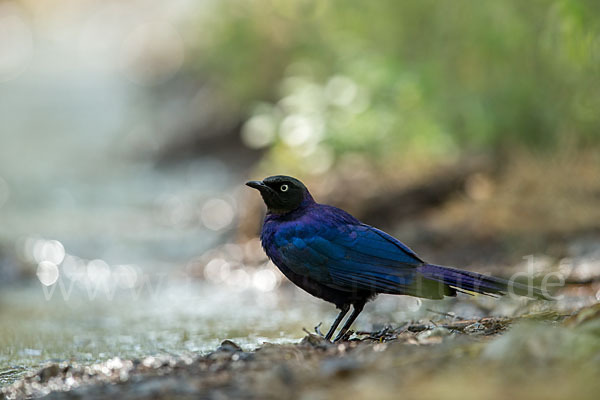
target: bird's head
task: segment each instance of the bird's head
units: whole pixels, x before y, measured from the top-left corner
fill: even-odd
[[[307,204],[314,202],[314,201],[308,190],[302,182],[290,176],[277,175],[266,178],[262,181],[250,181],[245,184],[259,191],[268,209],[269,213],[278,214],[283,214],[295,210],[301,206]]]

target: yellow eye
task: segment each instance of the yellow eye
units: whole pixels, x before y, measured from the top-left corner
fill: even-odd
[[[280,191],[282,192],[286,192],[289,188],[287,184],[284,184],[280,186]]]

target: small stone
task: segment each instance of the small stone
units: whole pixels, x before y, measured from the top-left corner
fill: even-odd
[[[430,330],[424,331],[418,334],[419,339],[420,338],[441,337],[447,336],[451,334],[451,332],[449,329],[442,327],[434,327],[434,328]]]
[[[241,352],[243,351],[241,347],[232,341],[227,339],[221,343],[221,344],[217,350],[217,351],[236,352]]]
[[[46,382],[51,378],[56,376],[59,375],[60,371],[60,367],[56,364],[52,364],[40,370],[38,374],[42,382]]]
[[[421,332],[417,335],[417,339],[419,344],[438,344],[442,342],[444,337],[450,335],[451,333],[449,329],[442,327],[435,327],[433,329]]]
[[[464,328],[464,332],[468,334],[481,334],[485,332],[487,327],[483,324],[479,322],[475,322],[475,323],[469,325]]]

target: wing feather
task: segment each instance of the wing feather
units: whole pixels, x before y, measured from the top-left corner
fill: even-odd
[[[287,267],[297,273],[314,279],[325,285],[341,290],[350,291],[356,290],[400,294],[415,294],[415,284],[418,277],[417,267],[424,263],[413,251],[394,238],[370,226],[358,223],[341,223],[337,221],[326,221],[330,223],[293,224],[280,228],[276,235],[277,248],[286,261]]]

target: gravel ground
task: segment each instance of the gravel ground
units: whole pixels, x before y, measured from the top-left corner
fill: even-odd
[[[52,399],[106,399],[110,398],[153,399],[317,399],[340,398],[436,398],[540,398],[594,398],[600,388],[600,306],[596,304],[567,315],[549,311],[523,315],[517,318],[484,318],[476,320],[459,320],[442,316],[439,320],[411,322],[397,328],[387,327],[375,332],[356,332],[346,341],[336,344],[327,343],[320,335],[309,333],[297,344],[265,344],[253,351],[244,351],[234,342],[226,340],[214,351],[205,355],[161,356],[132,360],[112,359],[106,362],[89,366],[65,363],[53,363],[2,389],[0,398],[12,399],[46,397]]]

